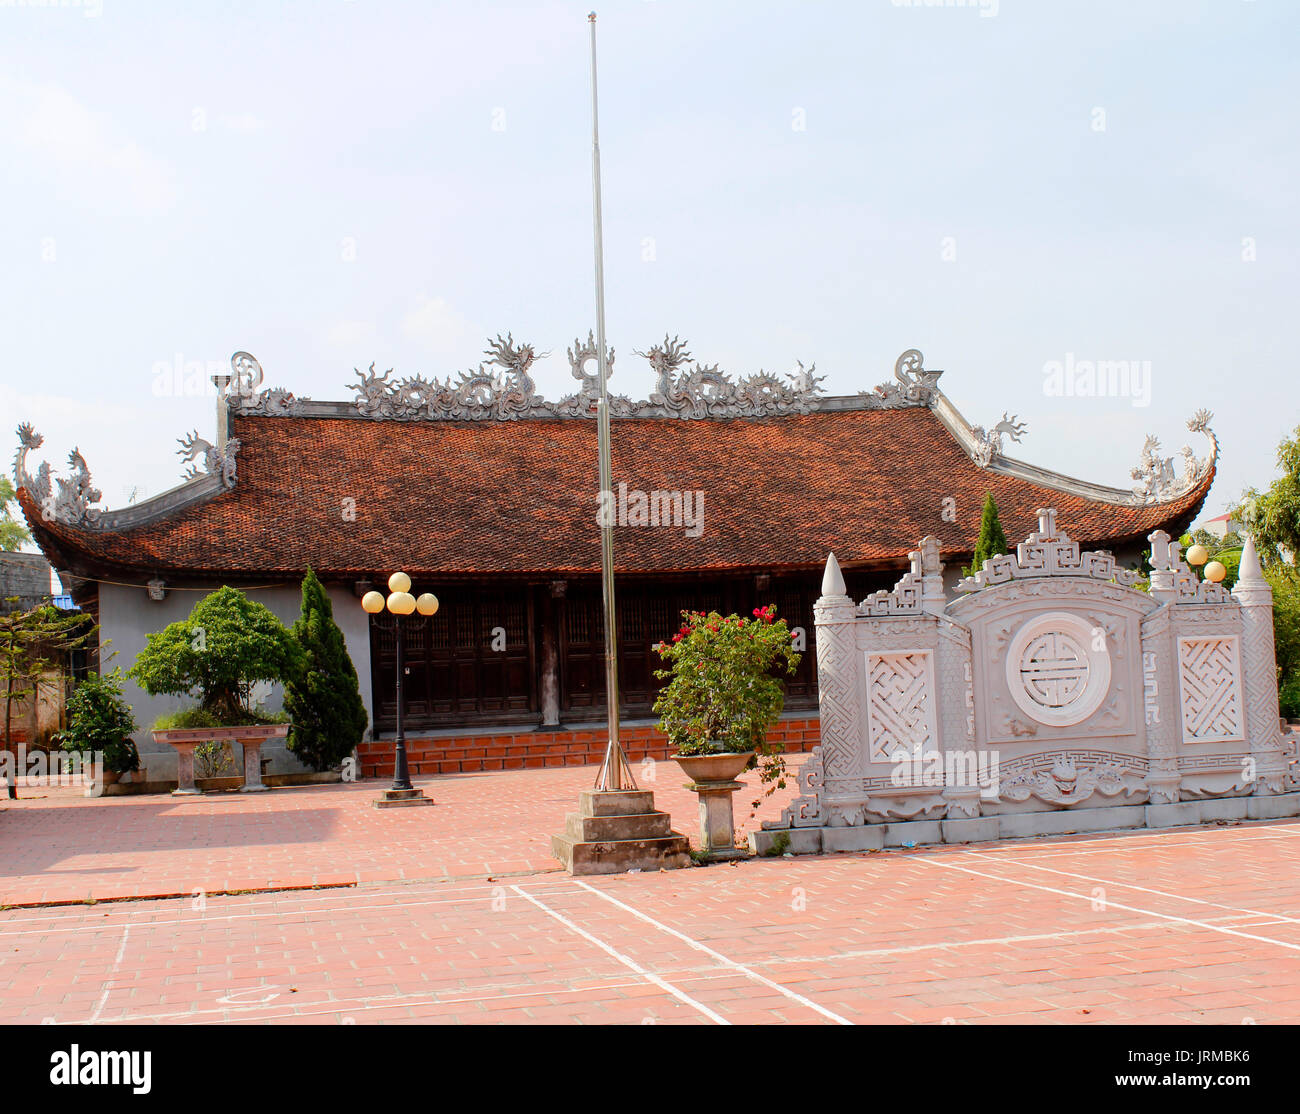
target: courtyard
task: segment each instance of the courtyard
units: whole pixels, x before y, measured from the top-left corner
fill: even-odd
[[[23,788],[25,799],[0,805],[0,1023],[65,1024],[276,1022],[614,1023],[1265,1024],[1300,1020],[1300,822],[1270,821],[836,855],[765,858],[664,872],[575,879],[560,871],[548,845],[595,771],[580,767],[417,778],[437,807],[381,812],[371,806],[382,784],[375,780],[178,800],[161,795],[86,799],[75,789]],[[678,830],[695,836],[694,797],[661,765],[652,788]],[[749,792],[736,800],[745,827],[776,815],[783,801],[772,797],[749,819]]]

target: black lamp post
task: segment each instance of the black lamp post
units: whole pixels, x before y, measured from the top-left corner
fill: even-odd
[[[393,785],[375,802],[376,808],[431,804],[435,803],[411,784],[405,743],[403,683],[404,667],[404,618],[416,612],[425,617],[433,617],[440,604],[434,595],[426,593],[417,598],[410,593],[411,579],[403,572],[395,572],[388,580],[390,593],[387,598],[377,591],[368,592],[362,599],[362,607],[368,614],[377,615],[385,611],[392,615],[396,642],[396,723]]]

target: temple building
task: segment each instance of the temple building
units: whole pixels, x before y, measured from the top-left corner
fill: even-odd
[[[994,497],[1008,538],[1022,537],[1049,506],[1071,538],[1135,567],[1153,530],[1182,534],[1201,508],[1214,477],[1217,445],[1204,411],[1187,424],[1210,441],[1206,457],[1162,458],[1158,442],[1148,437],[1128,490],[1081,481],[1012,458],[1003,451],[1026,427],[1007,415],[988,429],[967,423],[915,349],[902,354],[888,383],[850,396],[826,396],[814,369],[735,378],[694,361],[683,342],[668,338],[645,353],[656,382],[647,400],[611,399],[614,491],[602,501],[596,495],[596,349],[590,336],[567,351],[576,391],[555,403],[540,397],[530,376],[535,350],[509,337],[492,341],[477,369],[443,381],[358,372],[351,402],[319,402],[262,386],[262,369],[249,353],[236,353],[230,376],[220,376],[215,436],[182,440],[190,471],[180,486],[121,510],[100,509],[87,464],[74,450],[70,474],[52,485],[49,466],[28,463],[42,438],[27,425],[20,427],[14,483],[32,534],[82,608],[96,615],[118,665],[130,666],[150,633],[185,616],[202,593],[226,584],[242,588],[290,623],[298,613],[301,575],[309,564],[327,585],[378,737],[395,726],[394,636],[363,613],[359,597],[400,568],[442,602],[436,617],[407,624],[405,706],[408,731],[513,727],[521,731],[600,722],[604,715],[599,513],[615,521],[620,691],[625,718],[647,718],[657,690],[653,645],[677,630],[683,608],[742,612],[770,602],[807,640],[803,664],[787,686],[787,709],[808,714],[817,706],[812,610],[829,550],[835,553],[853,599],[892,585],[907,567],[918,537],[937,536],[949,588],[969,563],[986,492]],[[162,761],[144,729],[178,703],[129,688],[145,760]]]

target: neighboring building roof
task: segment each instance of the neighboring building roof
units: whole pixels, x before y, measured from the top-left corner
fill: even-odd
[[[50,500],[48,475],[27,476],[20,451],[19,499],[34,535],[56,565],[84,576],[118,575],[132,580],[218,577],[249,580],[297,577],[308,564],[328,578],[364,577],[396,570],[434,576],[587,574],[601,568],[596,494],[597,430],[581,395],[572,414],[526,397],[515,420],[395,419],[382,407],[277,398],[270,407],[264,394],[230,402],[229,450],[180,488],[122,511],[87,514],[84,499],[62,514],[42,516],[39,507]],[[1197,419],[1215,447],[1207,461],[1189,459],[1184,483],[1172,480],[1172,465],[1144,451],[1146,490],[1134,493],[1078,481],[1002,456],[1001,434],[1020,439],[1013,418],[989,433],[962,420],[915,355],[914,367],[895,372],[900,384],[855,397],[820,397],[814,379],[784,401],[796,412],[772,413],[777,404],[745,403],[756,416],[681,420],[668,414],[674,395],[653,394],[649,417],[623,416],[613,421],[613,475],[631,490],[703,492],[704,534],[694,539],[681,527],[621,527],[615,532],[615,564],[620,573],[820,569],[832,550],[846,567],[897,567],[925,534],[937,536],[946,560],[970,556],[986,491],[994,496],[1008,537],[1032,530],[1039,507],[1054,507],[1060,527],[1087,546],[1139,541],[1158,527],[1179,534],[1200,509],[1213,480],[1217,450],[1205,415]],[[89,489],[89,471],[76,482]]]

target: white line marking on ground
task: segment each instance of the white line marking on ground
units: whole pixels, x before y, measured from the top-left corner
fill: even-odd
[[[1161,913],[1156,911],[1109,901],[1105,903],[1107,908],[1120,909],[1212,931],[1274,945],[1292,951],[1300,951],[1300,944],[1293,943],[1253,934],[1199,920]],[[924,857],[916,857],[915,862],[941,869],[954,870],[993,880],[1090,902],[1094,900],[1092,894],[1083,894],[996,875]]]
[[[596,945],[619,962],[631,969],[644,978],[721,1025],[730,1025],[729,1021],[665,980],[643,968],[633,960],[552,909],[516,884],[512,889],[521,896],[574,932]]]
[[[852,1025],[851,1021],[788,988],[765,977],[681,932],[578,879],[574,879],[575,884],[667,934],[678,938],[693,948],[706,954],[725,967],[743,974],[747,977],[767,987],[841,1025]]]
[[[881,958],[897,955],[908,955],[937,950],[941,951],[970,947],[1006,945],[1017,943],[1144,931],[1168,927],[1163,921],[1135,921],[1125,925],[1046,933],[942,942],[885,948],[848,951],[817,956],[775,957],[763,961],[758,965],[763,966],[791,963],[821,963],[860,958]]]
[[[118,951],[111,967],[104,980],[104,990],[88,1021],[92,1024],[95,1023],[107,1000],[112,988],[112,980],[122,960],[128,939],[131,925],[127,924],[124,928]]]
[[[1110,886],[1170,898],[1174,900],[1231,910],[1242,916],[1270,918],[1279,923],[1283,922],[1300,923],[1300,919],[1278,912],[1264,911],[1186,896],[1139,885],[1042,866],[1028,860],[1001,859],[986,855],[979,857],[977,861],[1019,866]]]
[[[227,922],[264,919],[291,916],[306,918],[314,914],[326,914],[332,916],[341,911],[337,908],[321,907],[313,909],[268,910],[261,912],[213,916],[203,913],[189,918],[157,921],[139,920],[128,922],[143,928],[186,926],[190,927]],[[345,907],[348,914],[374,911],[390,914],[396,910],[438,905],[470,905],[491,900],[491,894],[479,898],[461,899],[448,898],[380,905],[368,905]],[[0,938],[61,933],[101,932],[110,926],[96,922],[66,927],[36,927],[11,931],[0,931]],[[60,920],[74,918],[55,918]]]
[[[431,993],[379,995],[333,999],[319,1004],[330,1008],[322,1009],[289,1011],[255,1017],[223,1018],[217,1022],[206,1020],[201,1023],[246,1023],[272,1020],[387,1008],[407,1001],[413,1005],[423,1003],[442,1005],[468,1004],[507,1000],[513,998],[549,997],[595,990],[606,990],[643,985],[639,980],[628,980],[598,985],[557,989],[526,989],[510,993],[446,998]],[[171,1021],[179,1018],[196,1019],[212,1013],[228,1014],[234,1012],[246,1015],[270,1008],[260,1003],[246,1006],[233,1005],[225,1009],[192,1010],[150,1015],[134,1015],[99,1021],[99,1025],[130,1024],[148,1021]],[[79,1024],[74,1021],[62,1024]]]

